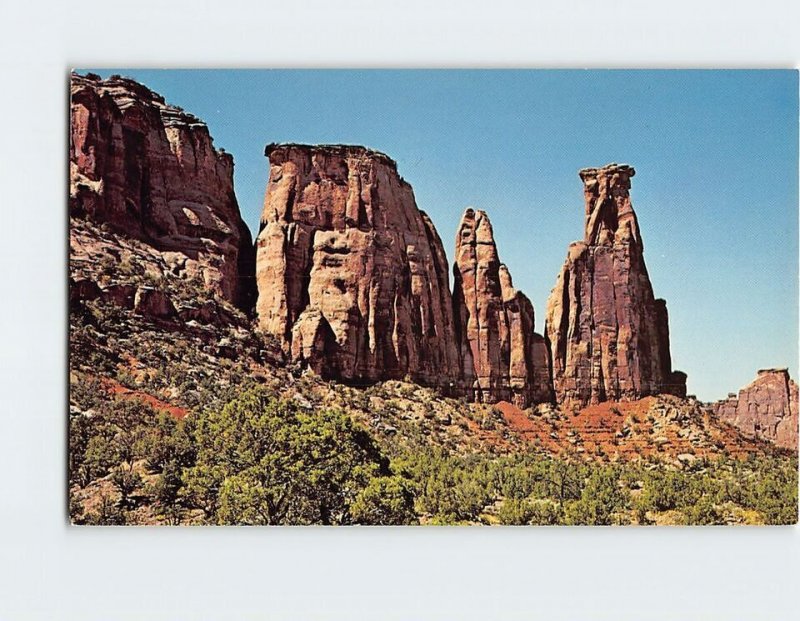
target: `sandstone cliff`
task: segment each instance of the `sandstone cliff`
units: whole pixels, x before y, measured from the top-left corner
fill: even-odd
[[[514,288],[508,269],[501,263],[487,214],[467,209],[457,234],[454,294],[450,294],[447,257],[432,222],[416,206],[412,188],[399,176],[395,162],[383,154],[353,145],[268,145],[270,172],[256,248],[240,215],[233,189],[232,156],[215,149],[206,124],[131,79],[71,76],[70,212],[75,222],[92,222],[145,246],[109,254],[121,265],[134,256],[148,256],[136,264],[138,271],[196,282],[246,310],[256,307],[260,328],[279,339],[285,354],[326,377],[356,383],[404,378],[488,403],[507,399],[522,407],[552,400],[582,404],[638,398],[657,393],[685,394],[685,375],[671,370],[666,304],[654,298],[643,257],[643,246],[629,194],[632,167],[614,165],[581,171],[586,201],[585,239],[572,245],[548,304],[544,338],[534,332],[534,309],[529,299]],[[74,282],[88,291],[96,273],[87,267],[101,244],[96,229],[72,224],[71,242]],[[98,295],[121,300],[151,317],[181,316],[180,309],[146,290],[131,297],[114,278]]]
[[[310,146],[289,144],[268,146],[265,153],[271,166],[257,243],[257,312],[260,328],[280,339],[293,360],[305,363],[323,376],[356,383],[406,377],[424,384],[450,389],[458,382],[459,362],[455,342],[447,260],[440,240],[429,218],[417,208],[411,186],[398,175],[395,162],[385,155],[362,147],[337,145]]]
[[[254,258],[251,236],[241,217],[233,189],[233,160],[230,155],[215,149],[207,127],[202,121],[178,108],[165,103],[163,98],[137,82],[115,76],[103,81],[97,76],[72,74],[71,79],[70,183],[70,214],[110,226],[116,232],[145,242],[160,252],[172,273],[190,279],[201,277],[206,287],[245,309],[252,305]]]
[[[551,355],[553,384],[557,401],[584,404],[612,400],[630,400],[661,393],[685,396],[685,374],[671,370],[667,308],[664,301],[655,299],[644,261],[641,235],[629,195],[630,181],[635,172],[631,166],[610,164],[604,167],[585,169],[579,172],[584,185],[585,211],[585,233],[583,241],[573,243],[548,301],[545,333]]]
[[[453,301],[463,380],[468,394],[475,400],[481,402],[511,401],[520,406],[552,400],[547,352],[543,338],[534,332],[534,309],[529,299],[513,287],[510,274],[506,266],[500,262],[490,221],[485,212],[467,209],[462,218],[456,240]]]
[[[790,378],[787,369],[764,369],[758,371],[757,379],[739,391],[738,395],[732,394],[728,399],[717,402],[713,406],[714,411],[721,420],[734,426],[747,436],[768,440],[781,447],[794,450],[798,450],[798,385]]]

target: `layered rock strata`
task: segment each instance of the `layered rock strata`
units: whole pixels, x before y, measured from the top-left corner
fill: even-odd
[[[355,383],[404,378],[454,391],[459,378],[459,362],[453,322],[447,260],[440,240],[429,218],[417,208],[411,186],[398,175],[395,162],[385,155],[356,145],[268,145],[265,153],[271,166],[257,243],[257,311],[259,326],[280,339],[290,357],[327,377]]]
[[[789,376],[788,369],[760,369],[755,380],[736,394],[731,394],[728,399],[714,403],[713,408],[719,419],[735,427],[747,436],[768,440],[781,447],[798,451],[798,386]]]
[[[573,243],[548,301],[545,334],[551,356],[553,385],[557,401],[583,405],[609,400],[632,400],[663,392],[685,397],[685,374],[671,369],[668,318],[665,300],[655,299],[643,256],[644,249],[629,192],[635,169],[626,165],[610,164],[601,168],[589,168],[579,171],[584,187],[585,209],[585,229],[583,241]]]
[[[520,407],[526,407],[532,403],[548,401],[552,398],[547,350],[542,336],[534,333],[534,309],[529,299],[513,287],[511,276],[506,266],[500,262],[490,221],[485,212],[467,209],[462,218],[456,240],[453,304],[461,364],[461,373],[466,390],[477,401],[494,402],[502,400],[512,401]]]
[[[233,159],[229,154],[214,148],[207,126],[194,116],[166,103],[162,97],[137,82],[116,76],[103,80],[92,74],[85,76],[71,74],[70,184],[69,193],[70,214],[109,226],[116,232],[146,242],[162,253],[172,273],[191,279],[200,277],[209,289],[245,309],[253,304],[254,253],[250,232],[241,218],[233,187]]]

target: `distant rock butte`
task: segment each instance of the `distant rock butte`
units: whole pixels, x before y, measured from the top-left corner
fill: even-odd
[[[584,184],[585,214],[584,241],[573,243],[548,301],[545,334],[551,355],[553,384],[556,400],[583,405],[610,400],[631,400],[661,393],[685,396],[685,374],[671,369],[667,308],[664,300],[655,299],[644,261],[642,240],[629,192],[634,169],[626,165],[610,164],[601,168],[589,168],[579,171]]]
[[[245,309],[253,304],[254,254],[250,232],[241,218],[233,187],[233,160],[230,155],[214,148],[207,126],[196,117],[166,103],[162,97],[135,81],[114,76],[105,81],[92,74],[85,76],[71,74],[70,186],[70,214],[108,225],[117,232],[147,242],[164,255],[173,273],[190,278],[199,276],[208,288]]]
[[[534,309],[529,299],[513,287],[511,276],[506,266],[500,262],[490,221],[485,212],[467,209],[462,218],[456,240],[453,301],[463,378],[468,394],[477,401],[495,402],[502,400],[512,401],[520,407],[552,399],[547,349],[542,336],[534,333]]]
[[[719,419],[734,426],[747,436],[768,440],[781,447],[794,450],[798,450],[798,385],[790,378],[787,369],[764,369],[759,371],[756,379],[736,394],[731,394],[728,399],[719,401],[712,406]]]
[[[452,391],[459,380],[459,360],[456,345],[446,256],[440,239],[428,217],[417,208],[411,186],[398,175],[395,162],[383,154],[359,146],[283,144],[267,146],[270,171],[257,243],[257,312],[260,328],[280,339],[293,360],[306,364],[323,376],[355,383],[404,378]]]

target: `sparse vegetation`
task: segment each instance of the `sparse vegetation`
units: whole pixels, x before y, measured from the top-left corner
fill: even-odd
[[[277,399],[264,387],[246,389],[223,406],[200,411],[181,421],[136,400],[111,399],[94,403],[90,413],[71,418],[70,479],[75,491],[95,490],[95,500],[83,493],[72,511],[77,523],[136,523],[141,519],[164,523],[321,524],[456,524],[475,523],[526,524],[658,524],[793,523],[797,517],[797,460],[784,456],[707,460],[694,469],[683,470],[653,457],[636,462],[611,464],[568,456],[557,458],[539,454],[458,454],[433,445],[390,450],[342,410],[306,408]],[[90,398],[94,393],[76,388],[75,393]]]
[[[256,330],[242,330],[235,310],[226,308],[236,322],[217,325],[186,324],[173,328],[135,321],[130,312],[98,299],[72,308],[70,327],[71,409],[69,431],[70,514],[76,523],[87,524],[600,524],[711,524],[744,523],[787,524],[797,521],[797,458],[784,452],[766,450],[728,455],[725,437],[686,430],[702,416],[667,400],[648,412],[613,406],[593,422],[548,406],[522,414],[513,426],[500,408],[438,397],[432,390],[400,382],[384,382],[361,390],[302,374],[300,369],[267,365],[261,357],[279,348]],[[177,287],[168,276],[153,284],[168,288],[173,300],[198,299],[203,284],[195,280]],[[123,262],[104,261],[100,269],[144,282],[146,276]],[[684,416],[680,433],[666,436],[668,416]],[[679,460],[674,444],[684,441]]]

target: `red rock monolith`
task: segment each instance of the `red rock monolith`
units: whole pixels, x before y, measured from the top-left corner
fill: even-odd
[[[458,381],[459,364],[454,333],[447,260],[440,240],[429,218],[417,208],[411,186],[399,176],[395,162],[385,155],[360,146],[283,144],[267,146],[270,170],[257,244],[257,312],[260,328],[280,339],[290,357],[327,377],[357,384],[382,380],[407,378],[420,383],[453,391]]]
[[[468,395],[477,401],[492,402],[508,400],[523,408],[532,403],[548,401],[552,398],[546,347],[543,338],[534,332],[534,309],[529,299],[513,287],[511,276],[506,266],[500,262],[490,221],[485,212],[467,209],[462,218],[457,236],[454,272],[455,278],[453,301],[462,368],[461,373]]]
[[[659,393],[669,393],[685,397],[685,374],[671,369],[668,320],[665,301],[655,299],[643,257],[643,244],[629,192],[634,169],[626,165],[610,164],[604,167],[583,169],[579,174],[584,184],[585,214],[584,241],[573,243],[548,301],[545,335],[551,356],[553,384],[557,401],[582,405],[610,400],[632,400]]]

